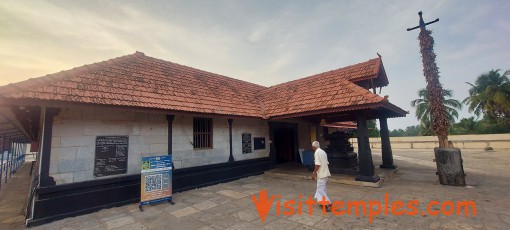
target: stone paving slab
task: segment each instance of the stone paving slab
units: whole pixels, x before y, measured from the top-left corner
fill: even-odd
[[[230,190],[220,190],[222,191],[218,191],[217,193],[223,195],[234,198],[235,199],[240,199],[245,197],[249,195],[247,194],[246,194]]]
[[[30,170],[31,162],[27,161],[21,165],[17,172],[11,175],[6,184],[4,180],[0,180],[1,185],[0,194],[0,229],[20,229],[24,228],[25,217],[21,214],[21,210],[22,210],[28,197],[28,191],[29,189],[31,176],[30,175]]]
[[[200,210],[206,210],[217,206],[217,204],[213,202],[209,201],[206,201],[199,203],[193,206],[193,208]]]
[[[131,216],[126,216],[122,217],[118,217],[120,218],[110,220],[105,222],[107,229],[113,229],[121,227],[135,223],[135,221],[133,217]]]
[[[420,203],[419,211],[427,210],[426,204],[431,200],[446,201],[472,200],[476,202],[477,213],[475,217],[435,215],[383,215],[375,216],[370,224],[368,216],[323,214],[319,205],[313,205],[311,213],[308,207],[302,206],[301,215],[286,216],[281,213],[277,215],[276,201],[282,205],[280,211],[284,211],[283,203],[290,200],[304,201],[315,192],[316,181],[291,178],[280,178],[264,175],[245,178],[231,182],[174,194],[173,199],[177,204],[162,203],[146,206],[144,213],[138,210],[138,204],[134,204],[102,210],[91,214],[61,220],[32,228],[37,229],[110,229],[116,227],[120,229],[200,229],[204,230],[217,229],[507,229],[510,224],[510,215],[507,210],[510,205],[510,198],[507,194],[510,189],[510,151],[486,153],[482,151],[463,151],[464,165],[468,170],[467,187],[444,186],[439,184],[434,163],[425,163],[425,159],[432,159],[434,150],[408,151],[394,150],[395,162],[399,167],[398,172],[380,188],[365,187],[333,183],[328,183],[329,196],[334,201],[383,201],[386,197],[390,201],[400,200],[405,201],[416,200]],[[263,223],[251,198],[253,194],[258,200],[260,190],[266,190],[269,196],[276,196]],[[376,152],[373,159],[375,165],[382,163]],[[431,211],[441,211],[441,207],[432,207]]]
[[[377,188],[383,186],[384,182],[389,180],[398,172],[398,168],[396,169],[390,169],[376,168],[375,173],[382,179],[376,182],[364,182],[355,180],[356,175],[333,174],[328,179],[328,183],[338,183],[342,184]],[[294,178],[308,180],[312,180],[311,173],[305,168],[303,168],[301,164],[293,163],[287,163],[284,168],[278,168],[266,171],[265,174],[269,176],[272,176],[280,178]]]
[[[169,214],[171,214],[178,218],[179,218],[190,215],[194,213],[198,212],[200,211],[192,207],[187,207],[185,208],[174,211]]]

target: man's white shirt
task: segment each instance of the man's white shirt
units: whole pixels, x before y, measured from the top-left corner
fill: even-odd
[[[331,176],[328,165],[329,163],[328,161],[326,152],[320,148],[317,148],[314,154],[314,161],[315,165],[319,165],[320,166],[318,171],[317,174],[317,178],[323,178]]]

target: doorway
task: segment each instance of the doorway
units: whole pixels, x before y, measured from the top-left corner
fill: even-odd
[[[275,156],[276,164],[279,164],[291,162],[300,162],[300,158],[298,157],[297,128],[297,124],[289,123],[273,123],[271,128],[272,132],[272,138],[274,146],[274,152]]]

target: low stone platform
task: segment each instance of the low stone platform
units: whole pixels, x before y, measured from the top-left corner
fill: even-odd
[[[375,173],[382,179],[377,182],[370,182],[356,181],[355,179],[357,172],[353,171],[349,173],[346,170],[346,174],[332,174],[332,176],[328,178],[328,182],[335,183],[344,184],[367,187],[373,187],[377,188],[382,186],[386,182],[392,178],[398,171],[398,169],[383,169],[375,166]],[[264,175],[281,178],[283,179],[288,178],[295,178],[299,179],[312,180],[311,176],[311,172],[301,165],[294,163],[286,163],[288,164],[283,164],[274,169],[266,171]]]

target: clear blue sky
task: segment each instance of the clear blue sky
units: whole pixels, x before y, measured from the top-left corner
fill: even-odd
[[[436,42],[437,61],[443,86],[454,91],[454,98],[460,100],[465,99],[469,86],[463,82],[473,82],[479,74],[492,69],[510,69],[510,1],[329,1],[283,1],[1,1],[0,9],[0,85],[11,83],[139,51],[147,55],[267,86],[354,64],[376,57],[377,52],[382,55],[390,85],[382,90],[382,95],[388,95],[391,102],[411,112],[409,117],[389,120],[390,129],[401,128],[418,123],[409,102],[417,97],[417,91],[425,86],[417,38],[418,31],[407,32],[406,28],[416,26],[418,22],[418,11],[423,11],[426,22],[440,17],[440,22],[430,25]],[[461,117],[471,116],[465,108],[461,113]]]

